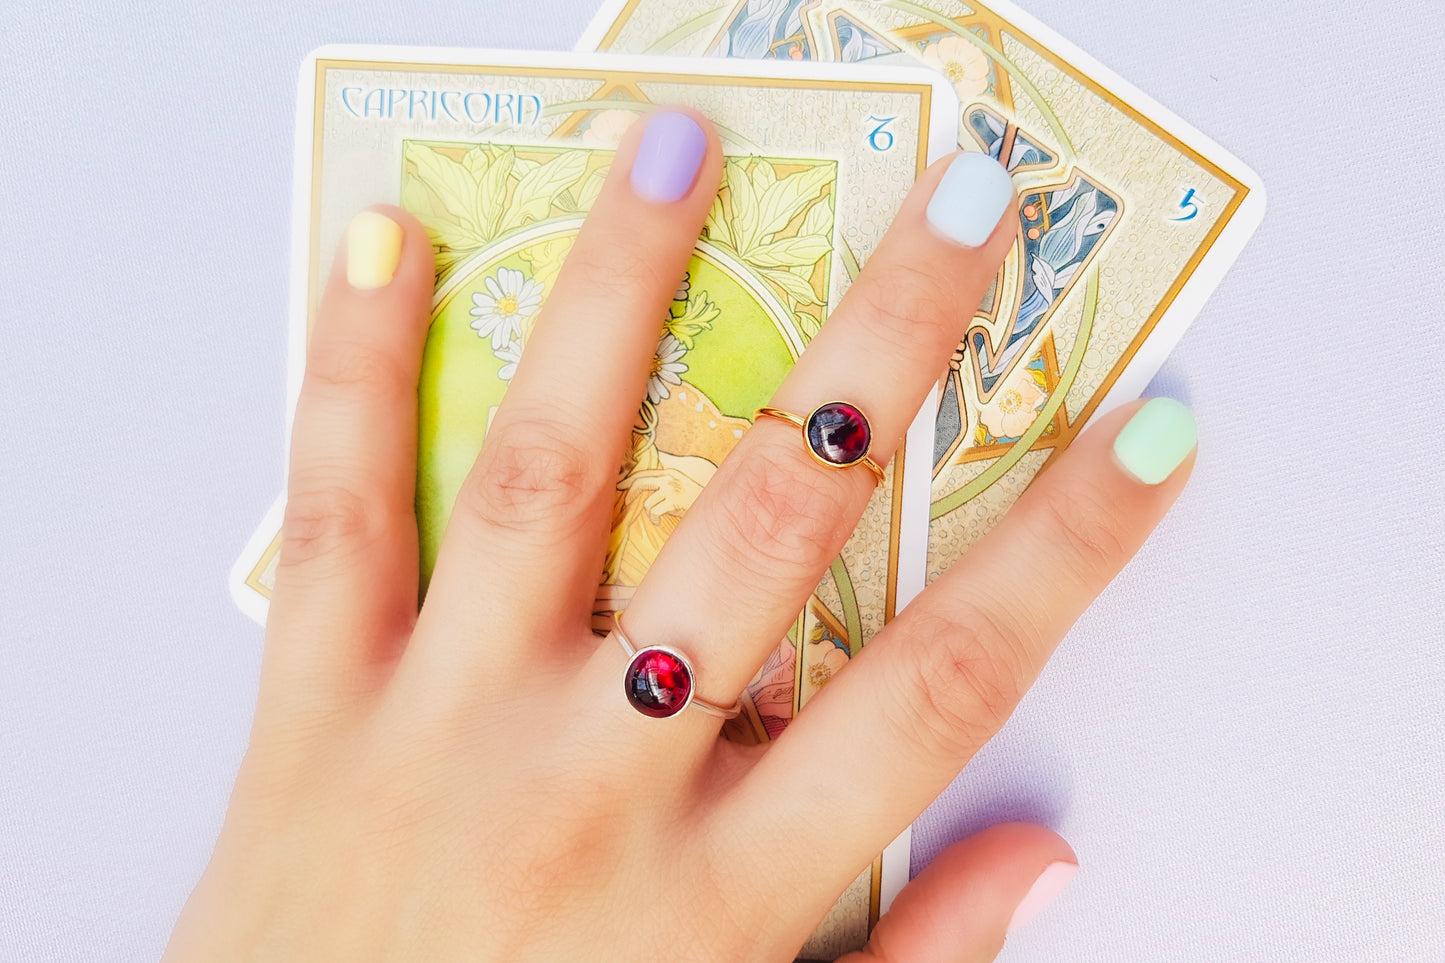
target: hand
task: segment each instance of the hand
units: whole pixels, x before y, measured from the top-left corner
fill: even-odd
[[[618,483],[618,489],[629,491],[633,497],[643,499],[642,506],[655,523],[668,514],[683,514],[698,498],[707,482],[715,472],[715,466],[700,457],[663,455],[664,468],[635,471]]]
[[[720,720],[692,708],[667,721],[643,717],[618,685],[628,659],[618,645],[588,628],[621,463],[663,318],[718,186],[723,158],[709,124],[692,129],[672,111],[631,130],[546,306],[456,505],[421,612],[413,499],[417,380],[434,276],[428,238],[415,219],[382,207],[354,221],[319,310],[294,425],[289,498],[252,738],[212,861],[179,920],[169,960],[789,960],[839,893],[998,730],[1071,623],[1133,554],[1182,488],[1192,460],[1192,423],[1182,408],[1132,405],[1109,415],[1056,458],[990,535],[876,636],[773,744],[749,748],[718,740]],[[776,646],[851,532],[875,485],[867,470],[826,470],[802,448],[796,429],[765,418],[743,437],[668,541],[626,612],[634,641],[676,644],[691,656],[701,696],[727,705]],[[936,164],[923,174],[861,276],[777,392],[773,404],[799,412],[836,397],[856,401],[872,418],[874,457],[887,461],[1009,249],[1018,222],[1006,176],[974,159]],[[992,959],[1031,886],[1056,887],[1076,863],[1069,846],[1042,826],[999,825],[951,848],[906,889],[854,962],[920,963]],[[823,800],[847,800],[820,821]]]

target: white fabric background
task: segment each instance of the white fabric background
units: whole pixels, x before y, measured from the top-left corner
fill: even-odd
[[[1005,950],[1004,960],[1437,960],[1445,958],[1442,587],[1445,583],[1441,275],[1445,32],[1437,4],[1225,0],[1187,5],[1136,0],[1027,0],[1031,11],[1230,148],[1260,172],[1272,195],[1266,223],[1160,376],[1155,389],[1187,399],[1202,422],[1197,477],[1147,548],[1077,627],[1014,719],[921,823],[915,867],[951,840],[1002,817],[1045,820],[1076,845],[1084,870],[1060,902]],[[303,52],[326,41],[363,41],[568,48],[591,13],[591,0],[334,2],[57,4],[0,2],[0,442],[0,638],[0,959],[154,959],[216,835],[252,712],[261,633],[232,607],[223,581],[232,558],[280,486],[284,330],[294,74]]]

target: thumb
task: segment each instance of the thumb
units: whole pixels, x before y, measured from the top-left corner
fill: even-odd
[[[997,824],[949,847],[903,889],[886,914],[880,918],[865,949],[842,959],[838,963],[984,963],[995,959],[1008,933],[1029,921],[1060,893],[1078,871],[1076,856],[1064,840],[1046,827],[1025,823]]]

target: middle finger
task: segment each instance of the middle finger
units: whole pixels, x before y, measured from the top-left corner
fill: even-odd
[[[876,478],[863,465],[836,471],[820,465],[802,443],[799,428],[765,417],[738,444],[663,548],[626,612],[628,636],[636,646],[669,645],[686,653],[697,671],[698,696],[726,706],[740,693],[766,655],[777,646],[846,541],[874,491]],[[804,415],[823,403],[842,399],[865,412],[872,430],[871,456],[882,465],[891,457],[962,334],[1014,239],[1016,194],[1002,166],[982,154],[958,154],[929,168],[910,192],[888,232],[857,281],[782,384],[771,405]],[[614,672],[622,654],[615,645],[599,652],[599,672]]]
[[[665,108],[633,126],[621,144],[610,175],[547,298],[475,464],[456,501],[440,552],[422,619],[450,620],[465,611],[474,624],[493,624],[503,637],[574,640],[585,638],[600,569],[616,480],[664,321],[716,190],[722,164],[720,146],[707,121],[693,111]],[[524,664],[538,657],[538,646],[511,645],[485,651],[445,651],[440,657],[449,670],[468,658],[486,658],[493,667],[510,662]],[[512,332],[496,329],[489,332],[502,344]]]

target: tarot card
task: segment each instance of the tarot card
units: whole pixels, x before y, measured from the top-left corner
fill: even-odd
[[[581,50],[869,65],[922,63],[946,76],[960,98],[960,148],[988,153],[1008,167],[1022,196],[1018,240],[951,360],[936,397],[936,427],[932,447],[928,580],[935,578],[991,528],[1054,453],[1063,449],[1094,416],[1139,394],[1263,218],[1265,200],[1259,179],[1228,153],[1005,0],[661,0],[608,0],[576,46]],[[832,958],[837,945],[814,940],[803,955]]]
[[[300,390],[307,333],[334,250],[352,213],[375,202],[396,202],[422,219],[433,239],[438,282],[419,391],[417,505],[424,589],[453,503],[521,355],[531,324],[604,178],[621,132],[651,103],[685,103],[701,109],[718,127],[727,159],[723,184],[669,312],[614,504],[614,526],[593,614],[600,630],[625,605],[666,538],[810,340],[879,240],[918,172],[957,142],[957,101],[951,84],[917,66],[859,69],[840,65],[777,65],[612,56],[341,47],[318,50],[303,65],[298,110],[288,411]],[[724,730],[729,738],[753,742],[772,738],[923,583],[933,411],[923,410],[854,535],[742,700],[745,712]],[[834,912],[831,943],[843,949],[861,944],[880,909],[908,876],[907,840],[863,873]],[[231,581],[239,605],[262,620],[273,583],[280,501],[238,562]],[[522,335],[496,343],[481,333],[499,310]]]
[[[986,533],[1054,453],[1063,449],[1094,416],[1139,395],[1264,215],[1264,191],[1257,177],[1228,153],[1005,0],[609,0],[577,45],[581,49],[781,60],[928,64],[950,80],[960,98],[960,146],[1003,160],[1022,195],[1018,241],[967,331],[940,386],[932,461],[929,581],[936,577]]]

